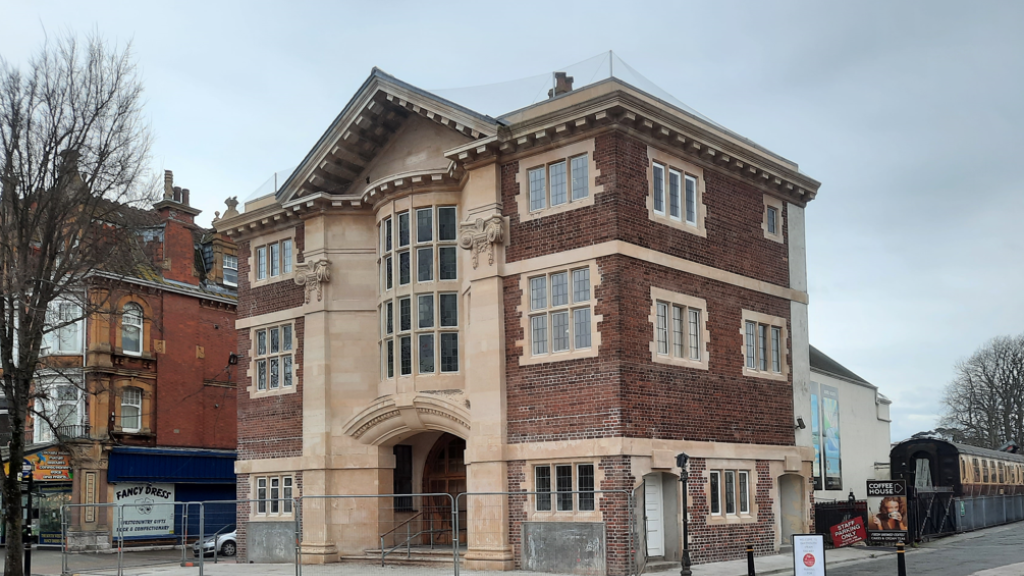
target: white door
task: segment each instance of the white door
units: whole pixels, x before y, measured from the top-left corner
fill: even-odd
[[[664,532],[662,485],[661,476],[654,476],[645,479],[645,508],[647,532],[647,546],[648,556],[664,556]]]

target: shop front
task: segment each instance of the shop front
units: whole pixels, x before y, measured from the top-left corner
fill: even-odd
[[[43,546],[61,546],[61,506],[71,503],[72,493],[73,473],[71,467],[71,455],[54,444],[31,447],[28,454],[23,458],[22,470],[32,469],[32,503],[31,512],[33,533],[39,536],[38,545]],[[28,484],[27,477],[23,483],[23,506],[27,507],[29,502],[27,491]],[[10,464],[5,461],[5,474],[10,472]],[[1,541],[6,542],[6,533]]]

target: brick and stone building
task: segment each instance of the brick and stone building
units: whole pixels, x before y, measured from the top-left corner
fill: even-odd
[[[81,301],[69,299],[54,302],[48,313],[55,321],[85,317],[49,333],[44,346],[42,365],[34,384],[39,395],[32,409],[41,415],[28,421],[29,450],[37,462],[36,480],[47,487],[39,501],[41,543],[61,544],[60,511],[61,504],[137,503],[133,488],[143,487],[141,497],[156,505],[147,518],[155,528],[125,533],[126,541],[173,541],[184,529],[171,503],[233,499],[237,409],[234,366],[229,366],[229,355],[235,351],[234,325],[236,309],[237,256],[235,243],[224,235],[197,225],[194,218],[201,212],[189,204],[189,190],[174,186],[171,171],[166,171],[164,197],[148,211],[123,206],[119,212],[137,228],[137,262],[129,274],[113,274],[99,269],[82,289],[82,298],[88,298],[88,313],[83,314]],[[69,544],[73,549],[108,548],[116,528],[104,508],[81,508],[70,515]],[[207,525],[218,529],[233,522],[233,514],[226,520],[211,518]],[[198,533],[196,517],[190,532]]]
[[[485,510],[461,499],[463,558],[468,567],[504,569],[535,563],[523,541],[524,531],[544,522],[591,522],[605,527],[604,571],[624,574],[628,561],[626,500],[617,492],[586,496],[588,491],[631,490],[647,509],[641,531],[649,556],[678,561],[681,549],[680,486],[676,454],[689,454],[690,550],[696,563],[740,557],[747,543],[768,554],[811,526],[811,449],[796,445],[792,386],[808,379],[804,209],[820,186],[795,164],[712,122],[612,77],[575,90],[563,74],[549,99],[496,118],[474,112],[375,70],[277,193],[247,202],[242,213],[230,211],[216,226],[239,244],[238,348],[245,356],[239,376],[238,498],[440,492],[552,492],[554,498],[516,496]],[[329,562],[372,547],[400,513],[368,502],[303,518],[303,560]],[[255,507],[239,523],[241,532],[269,529],[292,513]],[[359,534],[344,528],[357,513],[382,527]]]

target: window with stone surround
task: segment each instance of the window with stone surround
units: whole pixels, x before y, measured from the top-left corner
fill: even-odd
[[[249,280],[253,286],[257,286],[294,278],[297,253],[293,237],[294,229],[283,229],[269,234],[253,241],[250,262]]]
[[[595,510],[595,468],[593,463],[565,463],[563,464],[544,464],[534,466],[535,511],[540,512],[568,512],[577,511],[586,512]]]
[[[710,470],[709,475],[708,499],[709,505],[709,511],[712,516],[745,516],[750,515],[750,488],[749,484],[750,472],[746,470]]]
[[[521,222],[593,204],[595,193],[601,192],[601,188],[594,183],[598,174],[594,160],[594,139],[588,139],[520,160],[517,180],[520,188],[517,200]]]
[[[564,353],[591,348],[591,303],[590,268],[581,268],[553,272],[529,278],[530,294],[530,328],[531,354],[535,356]]]
[[[648,201],[649,218],[653,221],[702,236],[706,236],[705,222],[706,210],[703,200],[704,187],[703,170],[697,166],[649,146],[648,151],[649,160],[648,171],[649,192]]]
[[[785,319],[746,310],[742,310],[742,347],[744,375],[763,377],[786,381],[788,373],[787,348],[788,337]]]
[[[779,199],[764,193],[763,197],[764,209],[762,227],[765,238],[782,243],[784,242],[783,227],[783,202]]]
[[[223,259],[223,281],[225,285],[234,287],[237,286],[238,280],[238,261],[237,256],[224,254]]]
[[[456,206],[427,206],[397,214],[397,230],[393,223],[393,216],[382,219],[378,227],[380,257],[378,261],[381,293],[393,289],[395,275],[399,287],[440,281],[453,281],[458,279],[457,252],[458,226]]]
[[[710,338],[707,326],[707,305],[705,300],[651,286],[652,305],[649,318],[653,328],[653,339],[651,343],[652,362],[703,369],[708,369],[708,343]]]
[[[293,512],[293,502],[294,478],[290,475],[275,475],[271,476],[255,476],[256,498],[256,516],[290,516]]]
[[[121,408],[121,430],[124,432],[138,432],[141,428],[142,404],[143,391],[137,387],[129,386],[122,389]]]
[[[294,329],[291,323],[257,328],[252,331],[254,392],[258,394],[288,391],[293,390],[294,374]]]
[[[382,302],[379,310],[380,316],[382,378],[394,378],[396,373],[401,376],[416,374],[456,373],[460,370],[459,347],[459,294],[455,292],[428,292]]]

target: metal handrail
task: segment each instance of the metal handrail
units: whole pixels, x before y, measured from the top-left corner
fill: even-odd
[[[433,515],[428,515],[429,523],[429,529],[412,534],[410,527],[412,521],[424,515],[424,512],[419,512],[404,521],[391,530],[381,535],[380,534],[381,550],[381,567],[385,565],[386,556],[393,552],[404,545],[407,552],[407,560],[411,559],[411,541],[425,534],[430,534],[430,544],[432,550],[434,547],[434,533],[448,533],[447,529],[443,529],[434,530],[433,525]],[[406,536],[405,540],[394,545],[389,549],[385,549],[384,542],[384,538],[400,529],[402,526],[406,526]]]

